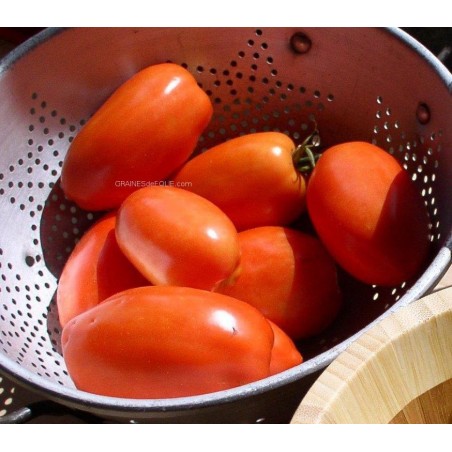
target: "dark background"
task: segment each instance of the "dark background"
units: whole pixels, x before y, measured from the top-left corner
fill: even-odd
[[[449,70],[452,71],[452,27],[417,28],[412,27],[408,28],[401,28],[408,33],[429,49],[434,54],[440,58]],[[441,58],[441,53],[445,56]]]

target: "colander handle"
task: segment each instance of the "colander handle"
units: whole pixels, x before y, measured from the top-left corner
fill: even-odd
[[[57,403],[50,401],[40,401],[31,404],[27,407],[23,407],[4,415],[0,417],[0,424],[18,424],[28,422],[43,416],[57,416],[70,415],[75,417],[86,423],[102,423],[105,421],[99,417],[87,412],[77,410],[73,410]]]

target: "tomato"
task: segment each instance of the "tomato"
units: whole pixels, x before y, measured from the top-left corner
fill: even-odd
[[[156,286],[151,286],[127,290],[114,296],[70,321],[63,330],[62,337],[63,355],[70,375],[78,389],[101,395],[130,398],[166,398],[196,395],[223,390],[249,383],[269,376],[269,370],[273,340],[273,332],[270,325],[261,313],[248,304],[220,294],[191,288]]]
[[[223,293],[249,303],[257,308],[294,340],[310,337],[321,332],[332,323],[340,309],[342,298],[338,283],[336,265],[319,240],[314,237],[290,228],[278,226],[265,226],[239,232],[239,241],[242,255],[240,276],[235,283],[219,289]]]
[[[138,190],[126,199],[119,210],[116,228],[116,235],[119,246],[135,267],[155,285],[177,285],[212,290],[235,279],[240,269],[240,251],[237,232],[232,222],[218,207],[202,197],[183,189],[167,186],[153,186]]]
[[[84,234],[71,253],[61,273],[57,290],[57,305],[60,323],[63,327],[71,319],[82,312],[96,305],[110,296],[126,289],[150,284],[132,265],[123,254],[119,248],[115,236],[116,213],[110,213],[98,221]]]
[[[385,286],[393,286],[408,280],[419,273],[425,263],[429,248],[429,220],[426,207],[408,173],[393,156],[374,145],[363,142],[350,142],[334,146],[326,150],[319,160],[312,173],[307,191],[307,203],[309,215],[320,238],[339,265],[357,279],[366,283]]]
[[[207,95],[199,86],[191,74],[181,66],[170,63],[162,63],[145,68],[121,85],[93,115],[76,136],[71,145],[64,161],[61,177],[61,186],[66,196],[83,208],[89,210],[106,210],[119,207],[120,203],[132,192],[151,182],[164,179],[184,163],[194,150],[200,135],[209,122],[213,111],[213,107]]]
[[[302,363],[303,362],[303,358],[296,346],[289,336],[280,328],[275,324],[269,320],[268,321],[273,329],[274,337],[274,342],[272,350],[270,366],[270,375],[274,375],[278,373],[282,372]]]
[[[306,187],[304,178],[295,168],[292,158],[295,146],[292,140],[283,133],[273,132],[261,132],[242,136],[222,143],[198,155],[187,162],[173,178],[176,184],[184,184],[184,188],[205,197],[221,208],[231,219],[239,231],[265,225],[287,225],[297,218],[305,209],[305,193]]]

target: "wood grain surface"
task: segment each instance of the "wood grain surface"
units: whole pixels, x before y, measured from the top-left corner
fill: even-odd
[[[291,423],[371,423],[452,423],[452,287],[437,291],[396,312],[378,324],[357,340],[328,367],[310,389],[295,413]]]

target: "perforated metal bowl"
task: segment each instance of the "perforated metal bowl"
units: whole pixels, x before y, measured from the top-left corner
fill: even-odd
[[[359,28],[187,29],[90,28],[86,29],[53,29],[44,31],[7,56],[0,64],[0,367],[5,377],[60,405],[116,420],[191,422],[245,422],[289,420],[299,401],[317,376],[350,342],[382,317],[429,292],[448,267],[451,259],[452,132],[451,73],[427,50],[400,30]],[[412,176],[426,202],[431,218],[432,258],[420,278],[392,288],[368,287],[342,274],[346,306],[336,324],[322,336],[299,345],[307,360],[302,365],[273,377],[232,390],[196,397],[162,400],[134,400],[103,397],[78,391],[69,377],[60,350],[60,328],[54,297],[61,268],[76,242],[98,215],[80,209],[65,198],[59,186],[60,170],[68,145],[86,120],[118,85],[144,66],[167,61],[179,63],[192,72],[211,99],[215,110],[213,121],[199,143],[199,151],[241,134],[267,130],[280,130],[300,142],[317,123],[325,147],[345,140],[364,140],[378,144],[399,159]],[[13,397],[8,389],[0,397]]]

